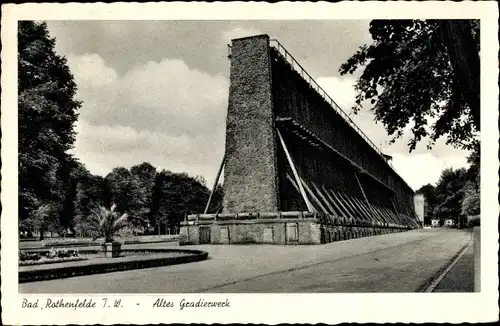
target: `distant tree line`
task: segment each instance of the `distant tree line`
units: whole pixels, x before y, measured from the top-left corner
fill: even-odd
[[[18,25],[18,56],[19,148],[19,230],[27,232],[39,231],[42,238],[44,231],[63,233],[69,230],[73,233],[86,234],[85,218],[100,206],[110,207],[115,203],[117,213],[126,213],[146,221],[145,225],[137,225],[137,229],[157,233],[164,233],[177,227],[186,214],[203,212],[210,193],[203,177],[192,177],[184,173],[174,173],[167,170],[159,171],[147,162],[127,168],[117,167],[104,177],[91,174],[83,164],[68,152],[73,146],[76,135],[74,128],[81,103],[74,98],[77,88],[65,58],[58,55],[54,50],[55,40],[50,37],[45,22],[20,21]],[[221,211],[223,191],[219,184],[212,198],[210,212]]]
[[[424,224],[430,224],[432,219],[436,219],[443,221],[446,219],[452,219],[461,226],[465,226],[467,217],[470,216],[476,216],[480,214],[480,171],[479,148],[478,145],[468,158],[469,168],[454,169],[450,168],[443,170],[439,180],[435,186],[428,184],[421,187],[416,193],[423,194],[425,198],[424,211]]]
[[[157,171],[155,167],[145,162],[127,169],[122,167],[115,168],[105,177],[96,176],[83,169],[74,182],[75,188],[73,200],[74,205],[73,214],[67,216],[85,217],[100,206],[111,207],[112,204],[116,204],[116,211],[120,213],[126,213],[137,220],[147,220],[147,225],[137,225],[137,229],[144,228],[146,232],[157,234],[163,234],[176,228],[186,215],[203,212],[210,193],[202,176],[192,177],[184,173],[176,173],[166,170]],[[221,210],[222,200],[222,188],[219,184],[211,201],[210,212],[216,212]],[[85,233],[85,222],[74,226],[78,233]]]

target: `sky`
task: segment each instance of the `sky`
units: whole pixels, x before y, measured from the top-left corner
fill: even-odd
[[[201,175],[212,185],[224,152],[225,126],[229,86],[229,65],[227,45],[231,39],[265,33],[279,41],[341,107],[348,114],[355,100],[355,75],[340,76],[338,69],[359,47],[372,42],[368,29],[369,21],[358,20],[292,21],[49,21],[50,36],[56,38],[56,51],[67,58],[68,64],[78,86],[77,99],[83,101],[76,127],[77,137],[73,152],[91,173],[104,176],[117,166],[129,167],[147,161],[159,169],[165,169],[175,172],[186,172],[192,176]],[[393,156],[393,166],[414,190],[428,183],[436,184],[443,169],[465,167],[468,153],[446,145],[443,138],[430,150],[426,149],[427,142],[421,142],[411,154],[408,150],[408,133],[394,144],[389,144],[390,138],[381,124],[376,122],[368,106],[358,114],[350,116],[369,138],[385,153]]]

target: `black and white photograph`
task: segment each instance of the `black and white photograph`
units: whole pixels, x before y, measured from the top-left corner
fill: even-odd
[[[11,276],[18,280],[8,286],[16,301],[13,306],[19,315],[58,313],[88,316],[94,308],[97,314],[141,314],[141,309],[161,309],[158,319],[174,310],[188,320],[206,312],[216,317],[244,307],[240,294],[253,294],[278,305],[271,295],[288,294],[298,310],[305,295],[334,295],[335,303],[350,295],[364,295],[364,307],[374,306],[378,294],[392,294],[391,303],[403,295],[426,301],[435,317],[444,294],[464,295],[463,300],[446,307],[481,303],[473,296],[484,295],[485,313],[469,314],[478,320],[498,321],[497,239],[498,151],[498,41],[498,23],[473,14],[469,17],[433,17],[402,15],[352,15],[303,19],[260,15],[243,19],[224,16],[173,19],[125,17],[121,14],[98,17],[110,6],[95,9],[96,17],[79,18],[38,14],[19,15],[10,24],[16,31],[2,34],[2,43],[11,48],[2,51],[2,90],[8,82],[14,91],[2,95],[2,161],[11,156],[2,169],[2,293]],[[4,69],[4,58],[10,54],[9,68],[18,81]],[[313,314],[333,308],[325,300]],[[493,36],[493,52],[485,46],[485,39]],[[267,314],[285,309],[268,306]],[[386,320],[408,321],[394,316]]]

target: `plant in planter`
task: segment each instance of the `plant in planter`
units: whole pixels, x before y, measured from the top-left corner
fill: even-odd
[[[88,231],[92,234],[94,234],[93,241],[99,238],[104,238],[104,242],[102,245],[103,252],[105,257],[118,257],[121,251],[121,243],[115,239],[119,236],[120,232],[127,228],[133,227],[133,221],[141,221],[141,219],[137,217],[130,217],[127,213],[121,214],[115,211],[117,205],[113,204],[110,209],[101,206],[96,210],[94,210],[90,216],[83,221],[76,220],[77,223],[83,223]]]

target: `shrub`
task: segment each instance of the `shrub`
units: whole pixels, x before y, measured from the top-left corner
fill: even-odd
[[[50,259],[55,257],[58,256],[57,250],[56,250],[53,248],[51,248],[49,252],[48,252],[46,256]]]
[[[56,257],[60,258],[73,257],[77,257],[79,256],[79,252],[77,250],[67,249],[58,249],[54,251],[56,253],[50,258],[54,258]],[[52,252],[52,249],[51,250]]]
[[[120,231],[124,232],[124,229],[132,229],[135,222],[141,222],[144,220],[135,216],[131,217],[127,214],[120,214],[115,210],[117,205],[113,204],[110,209],[100,206],[98,210],[93,211],[89,217],[78,217],[75,219],[75,223],[80,224],[84,224],[90,233],[94,234],[93,242],[98,238],[103,237],[106,243],[113,242],[115,241],[115,237],[120,235]]]
[[[480,226],[480,215],[475,215],[473,216],[468,216],[468,219],[467,217],[469,227]]]
[[[19,260],[22,261],[26,261],[30,260],[37,261],[41,259],[41,257],[39,253],[32,253],[21,251],[19,253]]]

